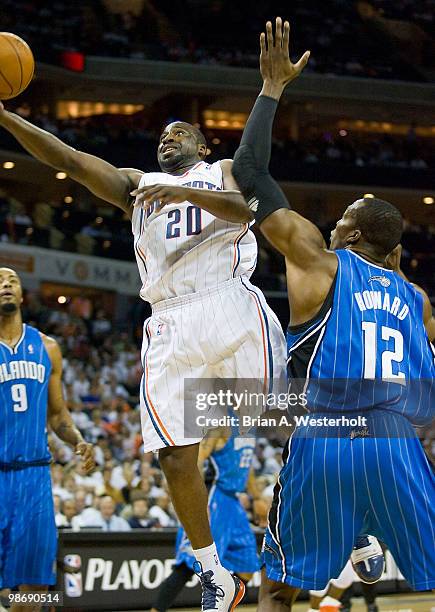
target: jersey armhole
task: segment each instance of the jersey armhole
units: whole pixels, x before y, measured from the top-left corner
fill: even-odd
[[[310,320],[304,323],[297,325],[291,326],[290,324],[287,329],[290,334],[295,335],[300,334],[306,331],[318,322],[323,319],[328,311],[332,307],[337,279],[338,273],[338,267],[332,283],[332,284],[327,296],[324,301],[317,314],[313,316]]]

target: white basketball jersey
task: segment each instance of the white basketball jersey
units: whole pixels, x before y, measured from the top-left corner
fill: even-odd
[[[249,228],[249,224],[231,223],[220,219],[186,201],[181,204],[168,204],[156,215],[153,204],[146,212],[142,207],[136,207],[133,212],[132,223],[135,254],[142,282],[141,297],[152,304],[171,298],[177,297],[215,287],[222,282],[241,275],[251,276],[256,264],[257,254],[257,245],[255,237]],[[170,184],[215,190],[223,190],[223,178],[220,163],[208,164],[202,161],[180,176],[157,172],[143,174],[138,187],[154,184]]]

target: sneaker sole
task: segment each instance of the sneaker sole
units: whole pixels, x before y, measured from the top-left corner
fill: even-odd
[[[229,612],[233,612],[233,611],[242,600],[245,594],[246,589],[245,586],[244,582],[240,580],[241,579],[235,577],[234,580],[235,580],[236,590],[235,595],[231,603],[229,610]]]

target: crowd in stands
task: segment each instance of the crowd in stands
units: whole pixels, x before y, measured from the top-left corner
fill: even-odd
[[[77,298],[69,300],[64,306],[48,307],[38,293],[26,292],[23,319],[56,338],[62,348],[64,373],[64,391],[68,407],[75,423],[87,441],[91,442],[95,450],[97,469],[91,475],[85,476],[73,451],[52,434],[48,438],[54,461],[51,468],[57,527],[76,530],[90,528],[108,531],[125,531],[138,528],[163,528],[177,526],[176,517],[168,495],[167,486],[155,454],[142,452],[139,404],[139,386],[142,373],[138,343],[124,321],[120,327],[102,309],[100,304]],[[258,438],[253,467],[256,478],[257,498],[254,503],[247,493],[242,495],[241,500],[253,524],[264,526],[275,480],[281,464],[282,440],[276,439],[272,436]],[[435,461],[435,426],[421,432],[422,442],[429,456]]]
[[[435,139],[418,137],[414,126],[410,126],[406,135],[400,136],[385,134],[365,134],[332,127],[324,130],[314,126],[304,126],[297,142],[281,131],[276,133],[273,144],[271,167],[273,174],[280,180],[288,180],[296,165],[328,167],[346,172],[349,168],[364,168],[371,170],[378,168],[406,170],[412,172],[424,171],[435,167]],[[84,118],[55,119],[43,112],[34,110],[26,103],[15,106],[9,102],[8,108],[58,137],[75,148],[102,157],[117,166],[144,168],[150,171],[158,170],[156,152],[162,126],[149,126],[150,119],[144,111],[131,115],[103,115]],[[209,160],[232,158],[240,141],[240,132],[216,132],[204,128],[210,150]],[[23,151],[16,141],[4,130],[0,130],[0,148],[13,151]]]
[[[139,404],[139,388],[142,370],[138,345],[132,338],[132,329],[121,331],[99,305],[81,298],[73,298],[63,307],[47,307],[38,293],[28,292],[25,297],[24,320],[56,338],[61,347],[63,355],[63,377],[65,398],[73,419],[87,441],[94,445],[97,470],[87,477],[81,471],[79,461],[71,450],[52,433],[48,439],[53,457],[52,472],[57,527],[74,529],[95,528],[107,531],[125,531],[136,528],[175,527],[177,522],[168,494],[167,487],[155,454],[142,452]],[[254,507],[248,495],[241,498],[253,521],[263,526],[277,471],[280,467],[282,447],[274,441],[262,438],[257,440],[257,451],[254,463],[258,491],[262,494]]]
[[[94,445],[97,468],[93,474],[84,476],[74,452],[51,433],[49,442],[53,457],[52,476],[57,527],[76,530],[90,528],[106,531],[126,531],[137,528],[163,528],[177,526],[177,520],[168,495],[167,486],[155,454],[142,452],[139,404],[139,386],[142,373],[139,350],[130,333],[119,330],[97,303],[87,309],[79,298],[71,300],[64,307],[48,308],[37,293],[26,293],[24,319],[59,340],[63,353],[64,379],[64,391],[68,407],[75,423],[86,439]],[[260,497],[254,502],[246,493],[241,497],[252,523],[264,526],[275,480],[281,464],[282,441],[271,438],[258,438],[253,468]],[[429,456],[435,459],[435,427],[422,433],[422,441]]]
[[[68,204],[61,202],[37,202],[26,205],[9,195],[7,191],[0,186],[0,242],[42,247],[74,252],[84,255],[92,255],[134,261],[131,234],[131,223],[123,212],[112,207],[101,208],[98,212],[81,209],[79,201]],[[435,280],[433,272],[435,268],[435,224],[423,226],[411,223],[406,219],[402,241],[403,248],[402,267],[411,279],[424,287],[432,298],[435,298]],[[254,278],[264,290],[286,291],[285,272],[282,260],[257,231],[260,248],[260,255]],[[324,224],[320,227],[327,243],[336,220],[331,220]]]
[[[324,3],[313,0],[295,0],[290,7],[285,1],[268,0],[250,5],[248,11],[244,4],[225,0],[185,0],[179,3],[168,0],[76,0],[72,3],[61,0],[54,1],[3,0],[0,18],[0,28],[20,35],[29,42],[39,60],[56,63],[62,51],[77,51],[93,55],[258,67],[258,32],[266,20],[280,14],[291,19],[294,29],[293,49],[296,54],[308,48],[313,51],[307,71],[358,76],[426,80],[425,74],[420,70],[429,60],[433,36],[435,7],[434,0],[373,0],[369,3],[356,0],[330,0]]]

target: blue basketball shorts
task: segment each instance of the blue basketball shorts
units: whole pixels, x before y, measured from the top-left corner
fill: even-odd
[[[335,437],[293,436],[276,486],[263,546],[262,557],[269,579],[305,589],[321,590],[331,578],[337,578],[350,556],[355,539],[362,530],[377,537],[387,545],[403,575],[415,590],[435,589],[435,479],[433,470],[410,423],[403,416],[395,416],[399,435],[387,437]]]
[[[55,523],[49,466],[37,466],[14,471],[0,471],[0,588],[13,587],[24,584],[37,585],[51,585],[56,583],[55,567],[57,548],[57,532]]]

